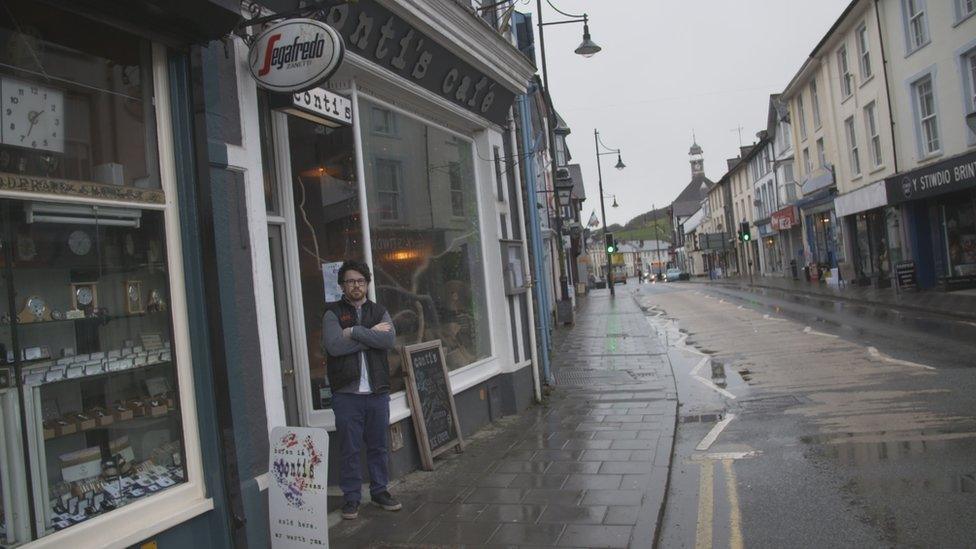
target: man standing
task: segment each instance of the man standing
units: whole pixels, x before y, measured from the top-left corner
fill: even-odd
[[[338,301],[327,303],[323,321],[323,347],[327,356],[327,377],[333,392],[332,400],[340,448],[340,487],[345,497],[341,515],[345,519],[356,519],[360,505],[362,478],[360,463],[360,450],[365,439],[372,502],[389,511],[401,510],[402,505],[387,491],[388,475],[389,378],[388,350],[394,348],[395,332],[390,316],[384,307],[367,299],[367,288],[371,280],[369,266],[349,259],[338,270],[338,279],[344,296]]]

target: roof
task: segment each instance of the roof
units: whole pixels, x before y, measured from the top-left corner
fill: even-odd
[[[672,203],[673,215],[677,217],[692,215],[700,206],[701,202],[707,195],[708,190],[715,184],[703,174],[695,174],[689,183],[675,199]],[[703,182],[707,186],[703,192],[701,189]]]
[[[586,199],[585,188],[581,171],[581,168],[579,164],[570,164],[566,166],[570,173],[573,184],[573,188],[572,195],[577,199],[582,201]]]

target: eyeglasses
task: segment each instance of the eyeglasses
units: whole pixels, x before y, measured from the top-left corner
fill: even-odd
[[[363,278],[359,278],[357,279],[346,279],[343,283],[349,286],[367,286],[367,281]]]

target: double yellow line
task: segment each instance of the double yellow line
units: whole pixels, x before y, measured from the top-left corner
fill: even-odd
[[[701,461],[700,481],[698,504],[698,516],[696,532],[696,549],[707,549],[713,547],[714,469],[715,460],[707,459]],[[729,523],[730,549],[740,549],[744,547],[741,529],[741,516],[732,459],[722,459],[722,463],[726,482],[726,490],[729,503]]]

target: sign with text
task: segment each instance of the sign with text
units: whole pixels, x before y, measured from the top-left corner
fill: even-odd
[[[909,172],[886,179],[885,184],[889,205],[907,201],[927,198],[947,193],[976,187],[976,153],[968,153]]]
[[[334,74],[343,60],[344,48],[342,38],[332,27],[312,19],[288,19],[268,27],[254,40],[249,53],[249,69],[258,86],[276,92],[300,92],[317,86]]]
[[[320,4],[326,10],[325,23],[336,30],[347,42],[350,51],[454,104],[500,125],[507,125],[507,114],[515,99],[515,93],[480,71],[384,6],[374,0],[361,0],[355,3],[344,0],[323,0]]]
[[[898,287],[902,289],[914,289],[916,285],[916,267],[914,261],[909,260],[896,263],[895,266],[896,279]]]
[[[324,296],[325,302],[335,302],[341,299],[343,294],[339,285],[338,272],[342,265],[342,262],[327,262],[322,264],[322,268],[324,288]]]
[[[278,94],[273,96],[270,102],[271,106],[288,113],[318,123],[334,127],[348,126],[352,124],[352,103],[350,99],[322,88],[315,88],[292,94]]]
[[[329,548],[327,506],[328,454],[328,434],[325,429],[278,426],[273,429],[270,436],[268,497],[271,545],[273,549]]]
[[[403,346],[402,351],[407,379],[407,391],[423,467],[427,470],[433,470],[433,458],[452,448],[463,449],[463,441],[449,376],[440,339],[415,345]]]

